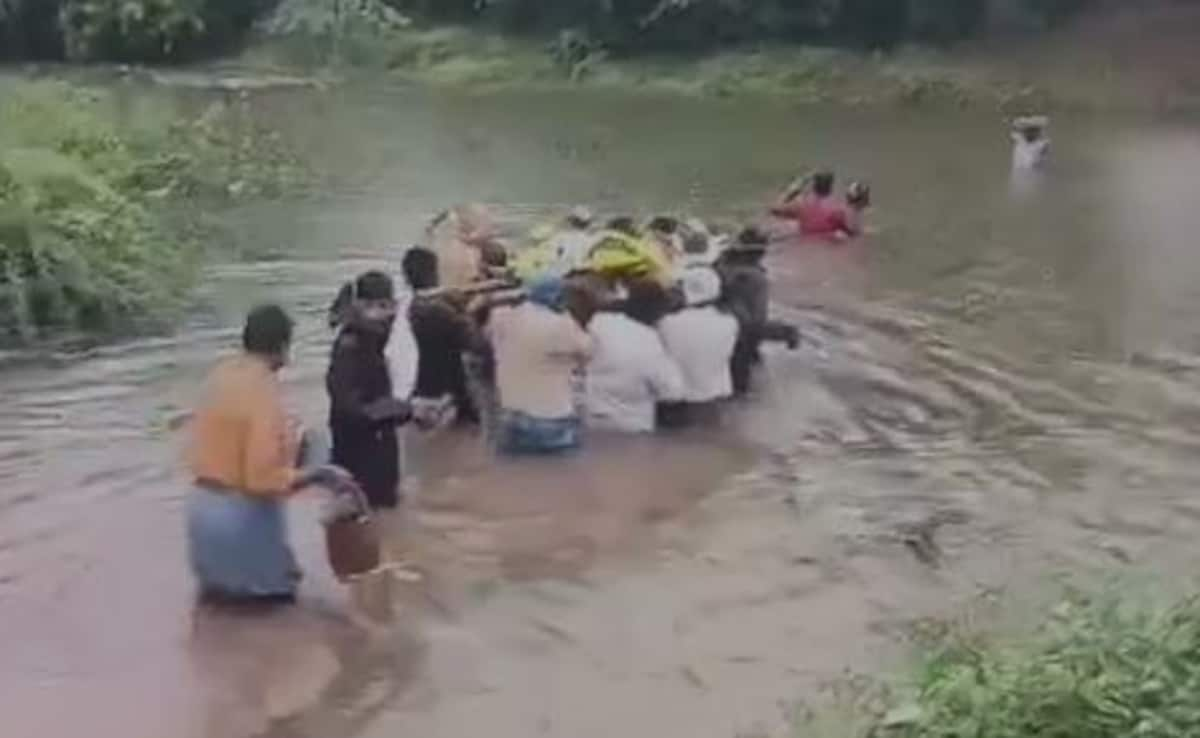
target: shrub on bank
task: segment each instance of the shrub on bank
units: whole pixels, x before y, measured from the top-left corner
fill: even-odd
[[[916,674],[910,701],[891,704],[891,709],[860,727],[846,727],[839,735],[878,738],[1188,738],[1200,735],[1200,600],[1192,598],[1167,607],[1147,605],[1143,600],[1103,599],[1092,601],[1077,597],[1055,608],[1046,624],[1033,635],[1008,642],[960,636],[936,649]]]
[[[232,125],[232,112],[219,106],[198,117],[180,121],[165,109],[139,111],[136,125],[120,126],[114,101],[105,95],[59,83],[0,82],[0,189],[0,341],[31,340],[59,330],[118,331],[163,324],[173,316],[183,300],[201,255],[196,214],[206,205],[277,192],[298,174],[280,141],[247,125]]]
[[[755,42],[832,44],[886,49],[911,41],[942,43],[977,36],[998,16],[1031,28],[1050,26],[1078,12],[1094,0],[739,0],[489,0],[146,0],[0,0],[0,58],[18,58],[160,62],[186,60],[236,45],[255,21],[280,5],[282,17],[301,20],[308,33],[331,36],[348,35],[351,43],[380,23],[411,15],[432,24],[475,24],[509,33],[538,34],[548,37],[567,29],[586,35],[594,43],[621,54],[671,51],[702,52],[725,46]]]

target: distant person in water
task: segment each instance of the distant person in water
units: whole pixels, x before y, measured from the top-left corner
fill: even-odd
[[[252,310],[243,328],[241,353],[219,363],[209,376],[205,393],[193,417],[189,453],[189,469],[194,486],[187,503],[188,556],[202,597],[222,601],[291,601],[296,595],[300,572],[288,542],[284,502],[301,488],[312,485],[335,486],[350,483],[347,473],[329,466],[299,471],[301,443],[297,426],[287,415],[277,373],[287,363],[293,331],[292,319],[278,306],[268,305]]]
[[[476,344],[478,337],[470,318],[456,301],[453,294],[440,291],[440,267],[438,254],[424,247],[414,247],[406,253],[403,262],[403,271],[414,293],[409,310],[409,320],[418,351],[417,374],[413,396],[418,399],[436,401],[448,396],[452,397],[459,424],[477,424],[480,418],[469,391],[462,355]]]
[[[853,181],[846,187],[846,218],[852,235],[865,233],[865,222],[866,212],[872,205],[872,192],[869,184],[859,181]]]
[[[1012,166],[1014,172],[1031,172],[1041,169],[1047,161],[1050,147],[1050,139],[1044,134],[1048,120],[1041,116],[1029,116],[1016,119],[1013,123],[1013,129],[1010,136],[1013,143]]]
[[[563,281],[555,277],[544,277],[529,285],[527,299],[519,304],[496,307],[491,311],[486,328],[495,357],[496,382],[501,410],[497,450],[508,455],[538,455],[562,453],[578,448],[582,442],[581,423],[573,394],[572,377],[578,367],[588,361],[592,352],[592,343],[580,322],[586,321],[590,312],[571,309]]]
[[[858,229],[849,216],[846,207],[834,198],[835,178],[833,172],[823,171],[815,174],[801,186],[790,188],[770,210],[774,217],[795,221],[799,232],[802,236],[837,239],[858,235]]]
[[[326,379],[330,405],[329,422],[333,445],[333,461],[350,472],[374,509],[394,509],[399,503],[400,464],[397,428],[412,419],[409,403],[394,396],[385,350],[396,318],[396,297],[392,279],[379,271],[363,273],[352,284],[352,301],[341,330],[335,340]]]

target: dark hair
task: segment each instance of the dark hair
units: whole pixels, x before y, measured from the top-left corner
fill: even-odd
[[[395,290],[393,280],[386,274],[375,269],[362,274],[355,280],[351,296],[356,299],[371,300],[395,300]]]
[[[413,289],[426,289],[437,287],[439,283],[439,276],[438,257],[436,253],[424,247],[414,246],[407,251],[403,257],[402,266],[406,279]]]
[[[628,283],[628,296],[625,302],[625,313],[631,318],[648,326],[653,327],[668,313],[670,305],[670,298],[663,286],[655,280],[648,278],[637,278]]]
[[[488,267],[504,269],[508,266],[508,255],[507,251],[503,245],[495,241],[488,241],[480,247],[480,254],[482,263]]]
[[[833,173],[829,171],[821,171],[813,175],[812,183],[815,194],[822,197],[828,196],[833,193],[835,182],[835,177]]]
[[[747,226],[740,231],[737,237],[737,244],[744,246],[766,246],[768,242],[768,237],[761,229],[755,226]]]
[[[679,224],[678,220],[671,216],[660,215],[653,218],[649,223],[648,229],[669,234],[674,234],[678,230]]]
[[[609,220],[606,227],[611,230],[619,232],[628,235],[633,236],[637,235],[637,231],[634,219],[630,216],[616,216]]]
[[[283,353],[292,340],[294,323],[285,311],[277,305],[270,304],[256,307],[248,314],[242,334],[243,347],[249,353],[274,356]]]

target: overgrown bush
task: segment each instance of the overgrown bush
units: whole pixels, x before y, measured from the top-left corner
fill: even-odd
[[[0,48],[0,58],[14,58],[129,61],[182,61],[235,44],[257,17],[274,4],[274,0],[0,0],[0,36],[5,42]]]
[[[345,55],[353,57],[365,38],[409,15],[431,23],[481,24],[500,31],[551,36],[569,28],[616,52],[703,51],[719,46],[757,41],[806,42],[887,48],[910,40],[948,42],[976,35],[987,26],[991,10],[1016,14],[1035,27],[1053,26],[1080,11],[1093,0],[281,0],[0,0],[0,57],[72,58],[78,60],[163,61],[183,60],[236,43],[248,26],[278,4],[283,6],[269,24],[274,31],[294,33],[347,47]]]
[[[866,726],[848,730],[841,734],[882,738],[1189,738],[1200,735],[1200,603],[1194,597],[1168,607],[1154,607],[1142,599],[1106,598],[1093,601],[1077,596],[1056,608],[1043,628],[1031,636],[1007,642],[971,636],[954,638],[941,646],[918,672],[913,700],[898,705]]]
[[[90,331],[123,330],[167,321],[181,302],[201,256],[195,212],[207,205],[274,192],[300,174],[279,139],[235,120],[235,112],[217,106],[195,119],[176,120],[166,111],[141,115],[138,128],[119,128],[110,97],[59,83],[9,83],[0,87],[4,103],[0,108],[0,340],[29,340],[63,328]]]

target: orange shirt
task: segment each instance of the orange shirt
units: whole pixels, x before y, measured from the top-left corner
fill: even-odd
[[[205,395],[193,418],[189,460],[190,471],[195,479],[260,496],[281,496],[289,494],[296,477],[295,463],[298,450],[298,440],[290,425],[276,375],[262,359],[245,354],[221,362],[211,373]]]

